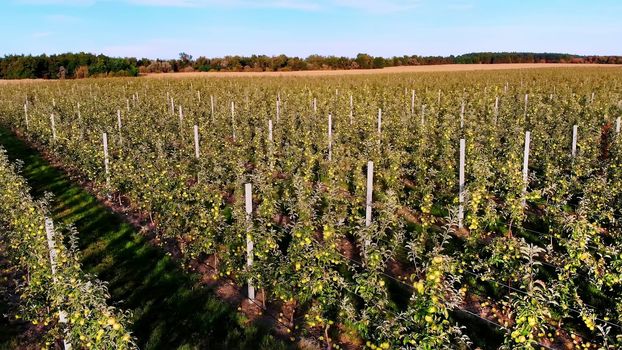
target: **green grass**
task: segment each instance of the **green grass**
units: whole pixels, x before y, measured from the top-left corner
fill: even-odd
[[[234,307],[217,298],[211,290],[199,285],[197,276],[184,271],[162,251],[149,245],[146,241],[134,228],[101,204],[96,199],[70,180],[63,172],[50,166],[40,155],[5,129],[0,129],[0,144],[6,149],[10,160],[20,159],[25,163],[21,173],[29,182],[33,197],[40,198],[46,191],[55,195],[50,207],[55,221],[74,224],[78,230],[84,270],[107,282],[111,296],[110,303],[123,309],[131,310],[134,316],[132,330],[141,349],[259,349],[263,348],[277,350],[292,347],[269,334],[269,330],[253,324],[245,325]],[[0,344],[7,340],[0,339]]]

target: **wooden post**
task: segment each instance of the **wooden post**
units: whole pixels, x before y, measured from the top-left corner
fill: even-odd
[[[373,179],[374,165],[372,161],[368,161],[367,168],[367,181],[366,204],[366,215],[365,224],[368,228],[371,224],[372,209],[373,191]]]
[[[464,118],[465,106],[465,102],[463,98],[461,105],[460,118],[460,128],[462,129],[464,126]]]
[[[530,131],[526,131],[525,136],[524,152],[523,167],[523,178],[524,186],[523,191],[522,206],[524,207],[526,204],[525,193],[526,195],[528,184],[528,164],[529,160],[530,142]]]
[[[129,113],[130,110],[130,103],[129,99],[126,98],[126,108]]]
[[[174,100],[171,96],[170,100],[171,108],[171,113],[173,116],[175,112],[174,105]]]
[[[466,145],[465,140],[463,137],[460,141],[459,166],[459,202],[458,223],[458,227],[462,230],[464,223],[464,201],[465,179],[465,161]]]
[[[617,117],[616,122],[616,133],[619,134],[621,130],[621,123],[622,125],[621,117]]]
[[[416,94],[414,89],[413,88],[411,95],[411,115],[414,115],[415,107],[415,100]]]
[[[122,126],[121,113],[119,108],[117,111],[117,121],[119,140],[119,144],[122,145],[122,136],[121,129],[122,131]]]
[[[235,126],[235,117],[234,119],[235,111],[235,106],[233,100],[231,103],[231,117],[232,133],[232,137],[234,142],[236,141]]]
[[[576,125],[574,125],[572,131],[572,141],[571,154],[572,158],[575,158],[576,156],[578,130],[578,126]]]
[[[328,116],[328,160],[331,161],[332,159],[332,116],[330,113]]]
[[[246,238],[247,246],[247,267],[251,268],[253,264],[253,242],[251,234],[252,234],[252,185],[249,183],[245,183],[245,205],[247,224],[248,226]],[[255,292],[254,287],[252,284],[252,280],[250,277],[248,280],[248,298],[254,301],[255,297]]]
[[[26,128],[27,132],[29,130],[29,126],[28,111],[28,106],[27,101],[24,105],[25,120]]]
[[[102,136],[103,138],[104,158],[104,165],[106,180],[106,185],[108,186],[110,185],[109,166],[108,142],[107,133],[104,132]]]
[[[315,97],[313,100],[313,107],[314,115],[317,111],[317,101]]]
[[[211,107],[211,119],[213,123],[214,120],[214,99],[213,95],[210,95]]]
[[[438,100],[437,102],[439,107],[440,107],[441,101],[441,91],[439,88],[438,93]]]
[[[57,252],[55,247],[54,236],[55,234],[54,229],[54,225],[52,219],[45,217],[45,227],[49,252],[49,257],[51,265],[51,270],[53,278],[56,282],[56,274],[57,262],[56,264]]]
[[[594,102],[595,94],[593,91],[591,95],[590,104],[592,104]]]
[[[494,110],[495,121],[498,116],[499,112],[499,99],[498,95],[495,99],[495,103]]]
[[[196,159],[199,159],[200,155],[199,140],[199,132],[198,125],[195,124],[194,127],[194,139],[195,151],[195,155]]]
[[[186,143],[185,142],[185,138],[183,126],[183,110],[181,105],[178,106],[179,120],[179,129],[181,136],[182,142]]]
[[[84,138],[84,127],[81,115],[80,107],[80,103],[78,101],[77,106],[78,120],[78,124],[80,131],[80,139],[83,140]]]
[[[197,91],[197,96],[199,104],[201,101],[201,96],[200,91]]]
[[[55,122],[54,114],[51,114],[50,116],[51,128],[53,141],[55,141],[57,137],[56,133]]]
[[[53,222],[51,218],[45,217],[45,227],[47,240],[49,251],[49,256],[53,281],[55,283],[59,282],[56,276],[57,268],[57,261],[56,261],[58,254],[55,243],[54,238],[55,234]],[[59,322],[65,325],[68,323],[67,316],[66,312],[61,308],[59,311]],[[63,341],[65,350],[71,350],[71,344],[65,339]]]
[[[380,138],[381,135],[382,117],[382,112],[381,108],[378,109],[377,124],[377,131]]]
[[[354,95],[350,94],[350,125],[354,124],[353,123],[353,96]]]

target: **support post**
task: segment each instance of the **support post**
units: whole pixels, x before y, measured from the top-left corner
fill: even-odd
[[[55,123],[55,119],[54,114],[51,114],[50,116],[51,128],[53,141],[55,141],[57,137],[56,132]]]
[[[524,187],[523,188],[523,193],[522,204],[523,208],[526,204],[526,201],[525,196],[527,191],[528,183],[528,167],[530,147],[530,131],[526,131],[525,136],[524,150],[523,165],[523,171],[522,169]]]
[[[180,105],[178,106],[179,120],[180,130],[182,129],[183,125],[183,113],[182,106]]]
[[[253,264],[253,251],[252,228],[252,185],[249,183],[245,183],[245,207],[247,223],[247,233],[246,237],[247,247],[247,267],[251,268]],[[250,277],[248,280],[248,288],[247,290],[249,299],[254,300],[255,298],[255,292],[254,287],[252,283],[252,279]]]
[[[332,116],[330,113],[328,116],[328,160],[331,161],[332,159]]]
[[[213,95],[210,95],[211,109],[211,119],[213,123],[214,120],[214,99]]]
[[[199,138],[199,132],[198,125],[195,124],[194,127],[194,139],[195,151],[195,155],[196,159],[199,159],[200,155]]]
[[[463,98],[461,105],[460,118],[460,128],[462,129],[464,126],[464,118],[465,106],[465,102]]]
[[[354,124],[353,123],[353,96],[354,95],[350,94],[350,125]]]
[[[28,110],[28,105],[27,101],[24,105],[25,120],[26,130],[29,131],[29,127]]]
[[[102,137],[103,139],[104,159],[104,167],[106,179],[106,185],[108,186],[110,185],[109,166],[108,142],[107,133],[103,133]]]
[[[235,113],[235,105],[233,101],[231,103],[231,119],[232,133],[232,137],[234,142],[236,141],[235,126],[235,117],[234,119]]]
[[[55,234],[53,222],[51,218],[45,217],[45,227],[47,240],[49,251],[49,256],[53,281],[55,283],[57,283],[56,271],[57,267],[57,263],[56,261],[58,253],[56,249],[54,238]],[[59,322],[65,325],[68,323],[66,311],[59,309]],[[65,339],[63,339],[64,349],[69,350],[71,349],[71,344]]]
[[[373,179],[374,165],[372,161],[368,161],[367,168],[367,179],[366,202],[366,215],[365,224],[368,228],[371,224],[372,211],[373,189]]]
[[[122,126],[121,113],[119,108],[117,111],[117,123],[119,140],[119,144],[122,145],[122,134],[121,129],[122,131]]]
[[[459,168],[459,202],[458,223],[458,227],[462,230],[464,223],[464,208],[465,176],[465,163],[466,143],[464,138],[460,139]]]
[[[573,159],[576,157],[577,143],[578,126],[576,125],[574,125],[572,129],[572,140],[571,155]]]

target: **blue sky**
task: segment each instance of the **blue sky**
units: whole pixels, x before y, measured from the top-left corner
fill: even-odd
[[[212,57],[233,54],[283,54],[306,57],[311,54],[354,56],[360,52],[385,56],[410,54],[427,55],[446,55],[482,51],[509,51],[564,52],[582,54],[622,55],[622,0],[436,0],[221,0],[0,0],[0,31],[4,34],[0,43],[0,55],[18,53],[32,54],[86,51],[116,56],[175,58],[182,50],[196,57],[201,55]]]

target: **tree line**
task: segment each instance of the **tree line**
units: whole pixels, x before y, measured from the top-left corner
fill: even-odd
[[[167,60],[128,57],[120,58],[81,52],[52,55],[7,55],[0,58],[0,79],[20,79],[31,78],[54,79],[97,77],[137,76],[140,74],[151,73],[206,71],[247,71],[251,72],[352,69],[375,69],[387,67],[423,65],[454,64],[536,63],[585,63],[622,64],[622,56],[585,56],[556,53],[489,52],[471,53],[455,56],[429,56],[407,55],[388,58],[361,53],[354,57],[312,55],[304,58],[283,55],[273,56],[262,55],[242,56],[228,56],[217,58],[209,58],[202,56],[195,59],[187,53],[180,53],[179,58]]]

